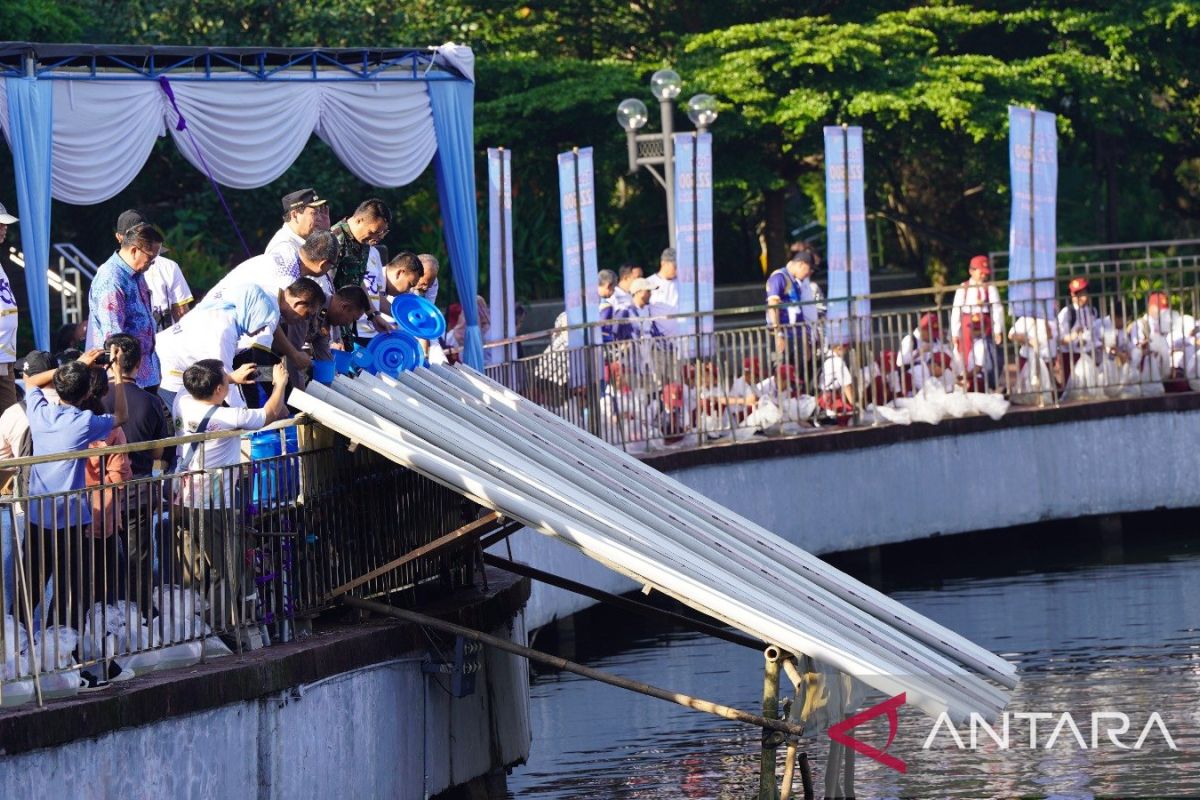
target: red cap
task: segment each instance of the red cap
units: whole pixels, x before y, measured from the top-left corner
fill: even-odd
[[[986,255],[977,255],[971,259],[969,266],[970,270],[981,270],[988,274],[991,272],[989,260]]]
[[[777,371],[779,380],[789,385],[794,385],[796,382],[796,374],[794,366],[788,363],[782,363],[777,367]]]
[[[752,371],[756,374],[760,372],[760,367],[759,360],[755,357],[746,357],[743,362],[743,370],[748,372]]]
[[[1167,295],[1161,292],[1154,292],[1148,296],[1147,301],[1148,308],[1156,308],[1161,310],[1169,308],[1169,301]]]
[[[940,353],[934,353],[931,357],[931,364],[934,364],[946,369],[950,368],[952,364],[951,357],[944,353],[938,352]]]
[[[1088,286],[1088,281],[1083,278],[1075,278],[1070,281],[1068,286],[1070,295],[1076,295],[1085,292]]]
[[[936,314],[932,312],[927,312],[919,318],[919,329],[934,332],[940,332],[940,322]]]

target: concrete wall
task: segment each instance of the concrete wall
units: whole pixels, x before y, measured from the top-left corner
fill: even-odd
[[[486,648],[474,695],[459,700],[448,696],[448,677],[423,675],[419,654],[341,674],[285,692],[141,726],[117,730],[101,737],[0,758],[0,797],[191,798],[337,798],[341,800],[391,798],[419,800],[528,756],[531,735],[528,716],[528,668],[525,660]],[[523,615],[494,633],[525,643]]]
[[[1200,440],[1200,407],[1187,398],[1175,410],[1128,413],[1129,408],[1088,411],[1089,419],[1069,419],[1072,409],[1019,413],[997,425],[986,420],[963,420],[957,429],[950,423],[943,431],[889,428],[818,435],[834,437],[813,448],[796,439],[795,454],[778,455],[789,443],[767,441],[728,451],[737,458],[722,464],[719,451],[707,451],[701,463],[686,466],[687,454],[673,455],[662,468],[676,479],[807,550],[818,554],[956,533],[1080,516],[1200,506],[1200,470],[1196,470]],[[514,558],[615,593],[637,588],[632,582],[595,564],[567,545],[524,530],[512,540]],[[527,611],[531,629],[591,605],[591,601],[535,582]],[[757,446],[765,457],[752,457]],[[891,430],[898,439],[887,442]]]

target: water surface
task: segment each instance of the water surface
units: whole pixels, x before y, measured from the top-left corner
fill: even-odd
[[[1038,749],[1030,749],[1028,721],[1012,720],[1009,750],[1000,750],[981,733],[979,749],[959,750],[943,729],[928,750],[922,747],[934,722],[910,706],[900,709],[900,733],[889,751],[907,762],[903,775],[859,756],[856,774],[857,797],[970,797],[1053,796],[1200,797],[1200,549],[1190,540],[1190,514],[1127,518],[1123,535],[1093,524],[1061,524],[939,540],[889,549],[871,562],[854,554],[834,561],[885,588],[893,597],[1018,664],[1021,680],[1008,711],[1053,713],[1050,723],[1038,721]],[[510,795],[516,798],[747,798],[758,790],[759,731],[564,673],[537,675],[532,687],[531,710],[534,740],[530,762],[509,776]],[[573,633],[557,636],[549,630],[535,643],[599,669],[756,712],[760,706],[763,659],[757,651],[605,610],[578,615]],[[1133,732],[1117,738],[1132,745],[1152,711],[1159,712],[1178,749],[1170,750],[1156,727],[1139,751],[1117,749],[1100,733],[1100,748],[1091,748],[1091,712],[1111,710],[1128,714]],[[819,797],[828,740],[823,732],[803,744],[814,762]],[[1088,748],[1083,750],[1066,727],[1050,750],[1043,743],[1064,712],[1070,712]],[[880,719],[855,733],[880,746],[886,737],[886,723]]]

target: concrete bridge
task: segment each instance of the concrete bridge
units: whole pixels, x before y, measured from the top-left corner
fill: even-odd
[[[1186,393],[1158,397],[1033,409],[1015,408],[999,421],[978,417],[944,420],[940,425],[884,426],[820,431],[790,438],[766,439],[660,454],[647,459],[653,466],[811,552],[819,554],[1037,522],[1200,505],[1200,455],[1200,394]],[[512,558],[610,592],[628,592],[640,587],[551,539],[525,529],[510,539]],[[533,629],[593,605],[590,599],[535,582],[525,621]],[[500,543],[493,551],[506,556],[508,544]]]

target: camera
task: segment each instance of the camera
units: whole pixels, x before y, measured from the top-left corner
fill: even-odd
[[[107,353],[103,353],[97,357],[93,363],[93,366],[100,367],[107,367],[111,365],[111,356]]]

